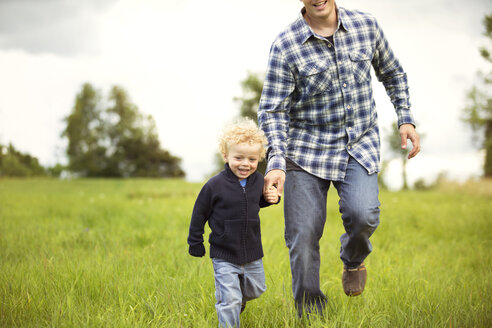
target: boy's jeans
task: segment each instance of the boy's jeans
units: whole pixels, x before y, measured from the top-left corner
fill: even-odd
[[[238,265],[216,258],[212,259],[214,269],[216,290],[215,294],[217,302],[215,305],[219,321],[219,327],[240,327],[240,322],[239,318],[242,304],[248,301],[259,297],[266,290],[265,279],[263,264],[261,259],[242,265]]]
[[[293,286],[293,293],[300,316],[303,310],[310,312],[316,308],[321,313],[327,299],[321,291],[319,279],[320,262],[319,241],[322,236],[326,218],[327,194],[331,181],[321,179],[303,171],[287,171],[284,193],[285,237],[286,243],[289,249]],[[340,238],[341,244],[340,257],[346,267],[351,268],[358,267],[373,249],[369,239],[379,224],[379,207],[377,174],[368,175],[367,171],[354,159],[350,157],[344,181],[332,181],[340,196],[339,209],[346,232]]]

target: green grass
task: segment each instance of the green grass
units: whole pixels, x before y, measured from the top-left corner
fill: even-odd
[[[217,327],[211,260],[207,257],[197,259],[188,255],[186,242],[189,220],[195,198],[201,186],[177,180],[88,180],[63,181],[44,179],[0,180],[0,327]],[[338,239],[343,229],[338,211],[336,192],[330,189],[327,222],[321,244],[322,265],[321,272],[322,289],[330,299],[326,316],[311,318],[310,327],[490,327],[492,318],[492,192],[481,184],[469,186],[451,186],[435,191],[382,192],[380,198],[382,205],[381,224],[372,239],[374,251],[366,261],[368,269],[368,283],[362,296],[351,298],[345,296],[342,289]],[[268,290],[262,297],[249,303],[241,318],[242,327],[302,327],[309,323],[297,319],[293,308],[288,252],[283,239],[283,206],[273,206],[261,211],[262,231],[265,255],[264,261]]]

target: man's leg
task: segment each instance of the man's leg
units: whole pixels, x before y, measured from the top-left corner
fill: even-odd
[[[339,207],[346,233],[340,237],[341,247],[340,256],[346,269],[346,273],[344,273],[344,278],[351,279],[359,279],[361,276],[360,288],[353,293],[354,295],[360,294],[364,288],[365,282],[365,267],[359,267],[372,250],[372,246],[369,239],[379,224],[380,204],[378,197],[379,192],[377,178],[377,174],[369,175],[365,169],[354,159],[350,157],[344,181],[334,182],[340,198]],[[352,293],[352,292],[346,290],[347,295]],[[353,271],[357,268],[361,269],[358,271]]]
[[[286,243],[289,250],[294,298],[300,315],[302,315],[303,309],[309,312],[317,311],[321,313],[326,302],[326,298],[320,289],[319,275],[320,265],[319,241],[322,236],[326,217],[326,199],[330,181],[320,179],[303,171],[287,171],[284,193],[285,237]]]

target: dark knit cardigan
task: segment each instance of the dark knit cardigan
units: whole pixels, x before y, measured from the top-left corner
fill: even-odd
[[[209,180],[202,188],[196,200],[193,210],[188,236],[189,252],[192,256],[201,257],[205,255],[205,248],[203,242],[204,226],[207,220],[211,230],[209,238],[211,258],[219,258],[235,264],[245,264],[263,257],[261,238],[259,213],[260,207],[265,207],[271,205],[263,198],[263,190],[264,181],[262,173],[256,172],[249,176],[245,187],[243,188],[238,179],[226,163],[224,170]]]

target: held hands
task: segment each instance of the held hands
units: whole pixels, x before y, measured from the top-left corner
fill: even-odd
[[[273,187],[275,192],[276,192],[278,197],[282,195],[285,179],[285,172],[282,170],[277,169],[269,171],[265,176],[265,179],[263,191],[266,199],[266,195],[268,191],[272,189]]]
[[[410,159],[416,156],[420,151],[420,142],[419,137],[416,131],[414,126],[411,124],[402,124],[399,129],[401,140],[401,148],[406,150],[407,146],[407,138],[408,140],[409,138],[412,143],[413,147],[409,153],[408,155],[408,159]]]
[[[277,189],[273,186],[266,190],[264,190],[263,194],[266,201],[272,204],[276,204],[277,203],[279,199],[279,195]]]

